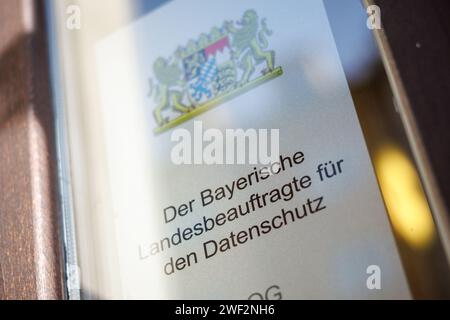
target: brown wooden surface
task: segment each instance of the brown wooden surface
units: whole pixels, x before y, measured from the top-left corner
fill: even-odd
[[[423,147],[437,186],[438,191],[448,214],[450,206],[450,80],[450,1],[446,0],[404,0],[400,1],[388,0],[376,0],[375,3],[380,6],[383,28],[394,61],[410,106],[412,116]]]
[[[0,0],[0,7],[0,299],[55,299],[63,297],[61,263],[61,253],[58,216],[55,150],[47,55],[43,2],[39,0]]]

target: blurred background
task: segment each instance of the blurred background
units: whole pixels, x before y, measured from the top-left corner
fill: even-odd
[[[367,17],[360,1],[348,1],[338,2],[324,0],[337,46],[368,147],[384,199],[411,288],[414,296],[418,298],[450,298],[450,276],[447,261],[441,258],[445,255],[436,228],[409,145],[398,108],[389,83],[373,33],[368,28],[361,28],[366,22]]]

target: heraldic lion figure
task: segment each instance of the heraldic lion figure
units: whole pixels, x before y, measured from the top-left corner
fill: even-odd
[[[150,83],[151,89],[150,94],[154,96],[155,100],[158,104],[154,111],[154,117],[159,126],[163,125],[169,120],[163,118],[162,113],[163,110],[171,106],[176,110],[183,113],[189,112],[191,109],[181,103],[185,84],[182,71],[176,62],[170,64],[165,58],[159,57],[154,64],[153,69],[157,82],[156,88],[153,88],[153,83]]]
[[[244,14],[242,20],[236,23],[241,28],[236,28],[232,22],[225,22],[225,29],[232,34],[232,46],[234,50],[234,56],[238,59],[240,68],[243,69],[243,74],[239,82],[240,85],[247,83],[254,72],[256,66],[264,62],[267,64],[264,73],[270,72],[274,69],[275,59],[275,51],[264,50],[267,48],[268,44],[266,37],[272,35],[272,32],[267,28],[265,19],[261,19],[261,29],[259,26],[259,19],[255,10],[247,10]]]

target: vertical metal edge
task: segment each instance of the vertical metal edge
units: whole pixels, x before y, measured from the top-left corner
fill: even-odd
[[[426,152],[422,138],[419,131],[411,105],[392,54],[392,50],[387,39],[384,29],[374,30],[374,34],[391,88],[395,98],[412,152],[418,168],[429,202],[439,235],[443,245],[448,263],[450,264],[450,222],[448,218],[449,214],[445,205],[437,184],[436,179]],[[375,0],[363,0],[364,6],[377,5]]]
[[[64,74],[62,66],[63,58],[61,54],[59,43],[58,23],[55,0],[45,0],[49,48],[50,74],[52,93],[52,98],[55,121],[54,125],[56,138],[57,162],[59,195],[61,206],[61,214],[64,256],[64,286],[66,297],[71,300],[81,300],[81,295],[80,270],[78,262],[76,241],[72,190],[71,181],[70,158],[68,144],[68,135],[66,123],[64,79]]]

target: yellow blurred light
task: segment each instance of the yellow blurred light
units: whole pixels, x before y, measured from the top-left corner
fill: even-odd
[[[403,152],[392,146],[387,146],[380,149],[375,159],[375,167],[378,174],[379,182],[393,227],[398,234],[410,245],[418,249],[423,249],[430,245],[434,239],[435,235],[434,223],[425,197],[423,192],[419,178],[413,165]]]

